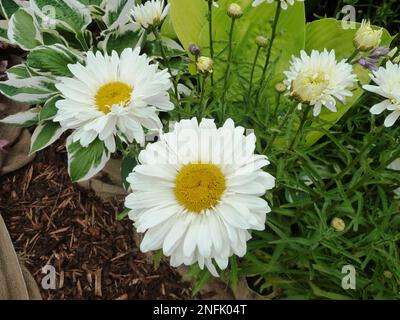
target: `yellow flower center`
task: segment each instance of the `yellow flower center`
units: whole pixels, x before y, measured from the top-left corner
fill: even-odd
[[[293,81],[293,90],[292,94],[296,96],[300,101],[304,102],[308,102],[319,99],[329,84],[329,80],[324,72],[314,72],[310,73],[300,73],[298,77]]]
[[[212,164],[188,164],[181,169],[181,171],[177,174],[175,182],[175,195],[179,203],[192,212],[200,213],[205,209],[209,209],[216,205],[221,198],[226,188],[225,177],[219,168]]]
[[[108,83],[100,87],[96,94],[95,99],[96,105],[99,110],[106,114],[110,112],[113,105],[118,104],[116,105],[121,105],[125,107],[129,104],[131,99],[131,95],[133,91],[133,88],[127,84],[122,82],[117,81],[115,82]]]

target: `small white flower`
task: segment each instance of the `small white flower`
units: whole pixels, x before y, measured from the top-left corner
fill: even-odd
[[[373,71],[370,76],[377,86],[371,85],[364,85],[363,88],[368,91],[375,93],[387,99],[373,106],[369,111],[373,114],[380,114],[386,110],[392,111],[386,118],[384,124],[387,127],[391,127],[396,121],[400,116],[400,64],[394,64],[390,61],[386,62],[386,67],[380,67],[377,71]]]
[[[75,129],[73,136],[74,142],[79,140],[81,145],[85,147],[97,138],[104,141],[106,148],[111,152],[115,152],[115,135],[130,142],[136,141],[142,145],[145,139],[143,127],[150,129],[160,129],[162,126],[157,111],[170,111],[175,106],[170,102],[168,91],[172,87],[167,70],[159,71],[157,64],[150,64],[150,59],[145,55],[140,55],[140,48],[133,49],[127,48],[122,52],[120,58],[114,50],[111,56],[105,55],[98,51],[96,55],[92,52],[88,52],[86,66],[76,64],[68,66],[75,78],[61,78],[56,87],[65,98],[56,102],[58,110],[54,121],[60,122],[63,129]]]
[[[346,97],[353,96],[350,90],[357,80],[355,74],[353,74],[351,65],[347,63],[345,59],[338,63],[335,58],[335,50],[329,52],[325,49],[322,53],[315,50],[313,50],[309,56],[305,51],[301,51],[300,58],[293,56],[290,69],[291,70],[284,72],[286,79],[283,83],[288,87],[290,94],[301,102],[314,106],[313,114],[317,117],[320,113],[323,105],[333,112],[337,112],[336,105],[336,99],[345,104]]]
[[[290,5],[294,5],[296,1],[300,2],[304,2],[306,0],[254,0],[252,4],[253,7],[255,7],[259,5],[264,2],[266,2],[270,4],[276,1],[280,1],[281,8],[284,10],[288,9],[289,4]]]
[[[131,10],[131,14],[134,20],[134,23],[144,29],[155,28],[159,26],[163,20],[167,15],[169,11],[170,6],[168,3],[164,8],[164,0],[151,0],[141,4],[137,5]]]
[[[355,34],[353,40],[354,45],[358,50],[363,51],[369,51],[379,46],[383,32],[383,29],[376,30],[372,29],[369,21],[363,20],[361,25]]]
[[[146,233],[140,247],[143,252],[162,249],[165,255],[171,257],[170,262],[172,266],[199,264],[201,270],[206,266],[214,276],[219,276],[212,260],[222,269],[226,269],[230,255],[242,257],[246,252],[246,243],[251,237],[248,230],[264,230],[266,215],[270,210],[268,203],[262,197],[266,191],[274,187],[275,179],[261,168],[270,163],[265,156],[254,154],[256,138],[254,134],[244,135],[244,128],[235,126],[232,120],[228,119],[222,127],[217,129],[213,119],[203,119],[200,124],[194,119],[177,122],[172,132],[160,135],[159,141],[148,145],[139,155],[140,165],[136,166],[128,178],[133,193],[127,196],[125,206],[130,209],[129,215],[139,233]]]

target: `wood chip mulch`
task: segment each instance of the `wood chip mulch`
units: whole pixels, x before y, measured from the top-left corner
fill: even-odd
[[[60,144],[40,152],[31,164],[15,172],[0,178],[0,211],[7,225],[16,250],[22,260],[33,275],[39,285],[43,299],[192,299],[191,292],[188,284],[183,282],[178,274],[167,263],[162,262],[157,270],[135,244],[132,222],[127,219],[121,222],[115,221],[115,215],[121,212],[123,208],[122,202],[104,203],[92,194],[71,183],[66,167],[66,157],[65,148]],[[43,290],[40,285],[43,278],[42,267],[49,264],[53,265],[57,273],[57,286],[55,290]]]

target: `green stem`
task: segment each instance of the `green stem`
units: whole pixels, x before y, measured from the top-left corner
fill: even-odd
[[[265,154],[269,151],[277,137],[278,133],[280,133],[285,125],[290,116],[294,111],[298,104],[298,102],[296,102],[292,104],[292,105],[286,113],[284,117],[279,125],[277,129],[277,131],[275,131],[270,141],[267,146],[264,150],[264,154]]]
[[[201,82],[201,91],[199,107],[198,121],[201,122],[201,118],[202,119],[205,107],[204,103],[205,91],[206,91],[205,89],[206,77],[204,76],[202,81]]]
[[[350,55],[350,56],[347,60],[348,63],[352,63],[352,60],[358,55],[360,51],[357,49]]]
[[[261,48],[262,47],[258,46],[254,59],[251,71],[250,77],[250,81],[248,93],[248,100],[252,99],[251,98],[251,96],[253,85],[253,81],[255,69],[259,55]]]
[[[158,30],[154,30],[154,33],[159,44],[160,49],[162,57],[164,61],[169,73],[171,77],[171,80],[173,84],[174,90],[174,94],[178,104],[180,104],[180,100],[179,97],[177,84],[174,77],[172,73],[172,70],[169,61],[165,52],[164,47],[162,43],[162,39],[160,34]]]
[[[312,105],[307,105],[306,108],[303,113],[301,120],[300,125],[296,133],[294,138],[291,143],[289,147],[289,150],[293,150],[292,149],[296,144],[298,138],[300,134],[303,130],[305,124],[307,120],[308,115],[312,107],[310,106]]]
[[[232,51],[233,37],[234,25],[236,20],[237,19],[233,18],[231,20],[231,24],[229,33],[228,54],[227,66],[224,77],[224,82],[222,96],[221,100],[222,106],[222,115],[221,119],[222,123],[225,120],[226,106],[225,100],[228,87],[228,81],[230,73],[231,64],[232,56]]]
[[[214,52],[213,41],[213,37],[212,32],[213,34],[212,21],[212,6],[213,8],[212,0],[209,0],[208,3],[208,15],[209,33],[209,41],[210,55],[211,59],[215,60],[214,59]],[[212,73],[211,75],[211,84],[212,86],[214,82],[214,78]]]
[[[276,37],[276,32],[279,19],[281,11],[281,8],[280,3],[277,3],[277,7],[273,24],[272,30],[271,37],[267,51],[267,53],[266,58],[261,77],[260,81],[260,85],[256,96],[255,105],[257,106],[258,104],[260,95],[264,85],[265,77],[269,64],[271,56],[273,44]]]
[[[277,115],[280,104],[282,94],[280,93],[278,93],[278,95],[275,108],[273,112],[272,118],[275,119]]]

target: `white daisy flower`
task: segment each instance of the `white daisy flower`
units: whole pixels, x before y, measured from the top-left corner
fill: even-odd
[[[373,106],[369,111],[373,114],[380,114],[386,110],[391,111],[391,112],[386,118],[384,124],[387,127],[391,127],[397,120],[400,116],[400,64],[394,64],[390,61],[388,61],[385,67],[380,67],[377,71],[373,71],[370,76],[377,85],[364,85],[363,88],[368,91],[375,93],[387,99]]]
[[[259,5],[264,2],[266,2],[270,4],[276,1],[280,1],[281,8],[284,10],[287,10],[289,5],[294,5],[296,1],[300,2],[304,2],[304,0],[254,0],[252,4],[253,7],[255,7]]]
[[[191,265],[197,262],[202,270],[206,266],[214,276],[219,276],[213,262],[213,258],[220,269],[226,269],[229,258],[234,254],[242,258],[246,252],[246,243],[251,237],[248,229],[264,230],[266,215],[270,210],[268,203],[262,197],[266,191],[275,187],[275,178],[260,169],[270,163],[264,155],[254,155],[256,138],[254,134],[244,136],[244,128],[235,126],[232,120],[228,119],[222,127],[217,129],[212,119],[203,119],[200,124],[194,119],[177,122],[172,132],[160,135],[160,141],[149,145],[139,155],[140,165],[136,166],[128,178],[133,193],[126,198],[125,206],[130,209],[129,216],[133,221],[138,232],[146,233],[140,247],[145,252],[162,248],[165,255],[171,257],[171,265],[175,267],[182,264]]]
[[[170,6],[168,3],[164,8],[164,0],[151,0],[147,1],[143,4],[136,5],[131,11],[131,14],[134,20],[134,24],[145,29],[158,27],[167,15],[169,11]]]
[[[115,136],[118,135],[122,139],[132,143],[135,139],[138,143],[143,144],[145,139],[143,128],[152,129],[160,129],[162,125],[158,115],[158,111],[171,111],[174,107],[169,98],[168,90],[172,87],[167,70],[158,70],[157,64],[150,64],[151,59],[144,54],[140,56],[140,48],[132,49],[128,48],[123,51],[120,57],[114,50],[111,56],[91,52],[87,52],[87,62],[85,67],[79,63],[68,66],[75,78],[61,78],[56,87],[65,98],[56,102],[58,110],[54,121],[59,122],[64,130],[75,129],[73,136],[73,142],[79,141],[84,148],[97,138],[104,141],[106,148],[111,152],[115,152]]]
[[[305,51],[301,51],[300,58],[293,56],[290,69],[289,71],[284,72],[287,78],[284,82],[291,94],[302,103],[306,103],[314,106],[314,117],[320,114],[322,106],[324,106],[333,112],[337,112],[336,105],[336,99],[345,104],[346,97],[353,96],[350,90],[357,80],[356,75],[353,73],[351,65],[347,63],[345,59],[338,63],[335,58],[335,50],[329,52],[325,49],[322,53],[315,50],[309,56]]]

